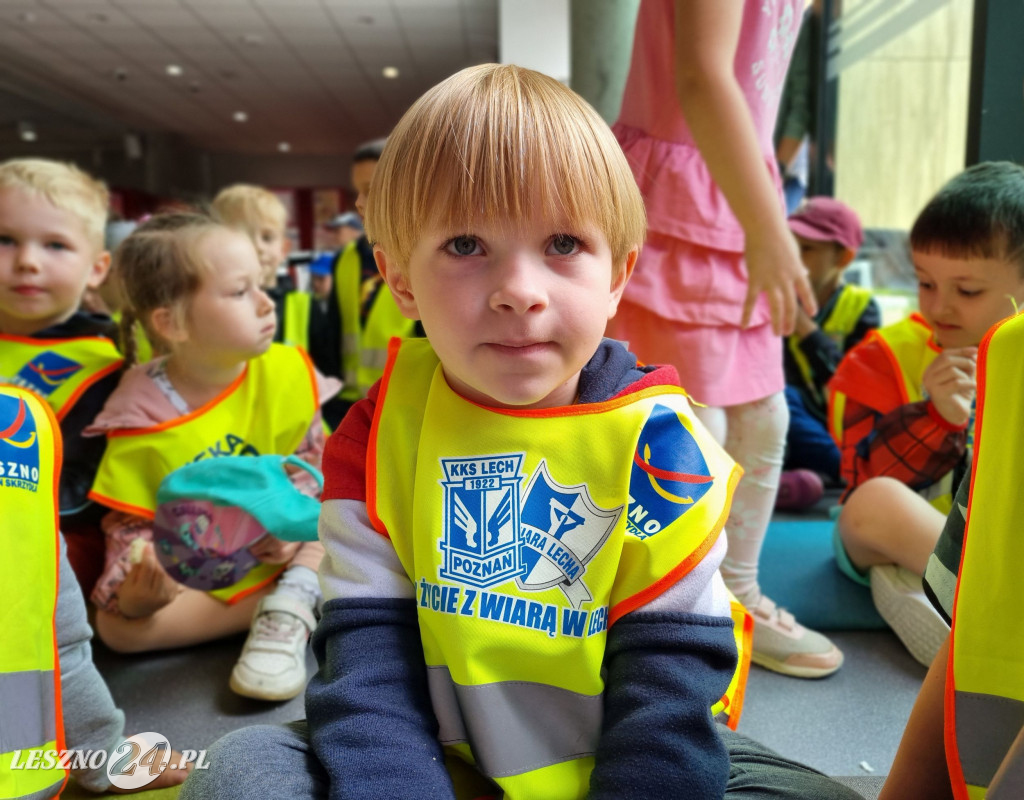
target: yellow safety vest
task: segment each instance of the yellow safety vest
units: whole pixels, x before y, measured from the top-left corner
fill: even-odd
[[[451,391],[429,342],[416,339],[392,343],[367,454],[367,508],[375,529],[389,537],[416,593],[421,635],[441,742],[500,786],[508,799],[580,798],[586,796],[601,724],[604,683],[601,672],[609,625],[663,593],[699,563],[722,531],[740,469],[696,420],[682,388],[661,385],[605,402],[536,411],[497,410],[474,404]]]
[[[838,289],[839,295],[828,317],[822,322],[820,329],[842,349],[845,340],[853,331],[858,321],[872,299],[872,293],[863,287],[843,284]],[[787,339],[787,347],[801,374],[806,387],[818,396],[818,388],[815,384],[809,363],[800,346],[801,336],[792,333]],[[817,397],[823,407],[825,403],[824,396]]]
[[[311,309],[312,295],[307,292],[292,291],[286,294],[284,304],[284,315],[282,339],[284,344],[295,346],[308,350],[309,346],[309,327],[311,315]]]
[[[0,383],[14,384],[29,389],[47,401],[59,420],[63,419],[82,395],[95,383],[121,367],[123,360],[113,342],[105,337],[96,336],[61,339],[40,339],[0,334]]]
[[[923,385],[923,374],[942,350],[934,341],[932,330],[921,314],[914,313],[905,319],[891,325],[873,331],[865,338],[865,342],[876,341],[883,349],[889,360],[898,379],[902,404],[918,402],[926,398]],[[948,514],[952,507],[953,493],[953,469],[936,482],[917,492],[942,514]],[[842,416],[844,412],[845,398],[841,392],[834,392],[831,410],[833,432],[842,430]],[[968,429],[968,460],[973,442],[974,415],[972,411]]]
[[[393,337],[409,337],[414,333],[415,321],[407,318],[401,313],[387,285],[383,283],[378,289],[364,327],[360,323],[362,265],[357,242],[350,242],[339,255],[334,272],[335,292],[341,318],[341,364],[344,386],[339,396],[346,400],[354,401],[364,397],[371,386],[382,377],[387,357],[388,342]]]
[[[89,497],[102,505],[149,519],[155,518],[157,491],[163,479],[178,467],[208,457],[273,454],[291,455],[303,440],[320,405],[314,368],[304,350],[275,343],[265,354],[250,361],[245,372],[216,398],[189,414],[149,428],[112,430]],[[279,565],[263,564],[253,569],[241,582],[209,593],[231,604],[270,582],[283,568]]]
[[[953,617],[945,700],[945,735],[947,759],[955,797],[960,800],[985,798],[987,790],[1016,737],[1024,735],[1024,618],[1018,608],[1024,545],[1020,527],[1024,512],[1021,490],[1021,443],[1024,438],[1024,371],[1020,354],[1024,351],[1024,316],[1016,316],[997,325],[985,338],[979,348],[977,442],[970,488],[970,498]],[[999,798],[1024,798],[1024,752],[1018,743],[1015,762],[1006,765]]]
[[[56,798],[66,779],[67,771],[57,767],[51,755],[48,769],[13,769],[15,758],[18,765],[35,762],[65,748],[61,708],[59,660],[54,622],[58,590],[58,488],[61,465],[61,443],[59,427],[52,409],[35,394],[16,386],[0,386],[0,524],[6,533],[0,567],[0,627],[3,643],[0,647],[0,798]]]

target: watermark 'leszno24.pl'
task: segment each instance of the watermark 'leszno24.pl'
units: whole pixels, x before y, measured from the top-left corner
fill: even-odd
[[[113,786],[122,789],[135,789],[143,787],[155,780],[167,768],[182,768],[191,762],[195,769],[206,769],[211,765],[206,761],[207,751],[181,750],[180,759],[171,764],[172,753],[169,742],[161,733],[145,732],[127,738],[109,753],[105,750],[14,750],[9,768],[13,770],[68,769],[74,770],[106,768],[108,778]]]

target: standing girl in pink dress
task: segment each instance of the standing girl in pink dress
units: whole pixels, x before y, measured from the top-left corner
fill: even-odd
[[[645,198],[649,221],[648,238],[609,333],[626,341],[645,362],[674,364],[688,393],[708,407],[696,410],[704,423],[744,469],[727,525],[730,546],[721,570],[729,587],[754,616],[753,662],[798,677],[822,677],[841,667],[843,655],[827,638],[804,627],[760,592],[757,563],[778,488],[788,419],[785,401],[781,336],[792,332],[797,314],[816,312],[813,294],[783,212],[781,185],[771,139],[787,65],[798,34],[804,3],[800,0],[641,0],[631,66],[616,132]]]

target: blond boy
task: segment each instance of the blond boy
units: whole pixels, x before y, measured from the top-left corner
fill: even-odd
[[[118,383],[121,359],[116,346],[116,330],[109,317],[84,313],[79,308],[83,293],[100,285],[107,274],[111,258],[103,243],[109,196],[105,185],[72,165],[39,159],[15,159],[0,164],[0,381],[27,387],[48,401],[60,422],[64,447],[64,463],[60,488],[61,524],[66,533],[93,526],[99,516],[86,497],[105,445],[102,440],[82,438],[81,431],[91,422]],[[69,537],[70,560],[79,570],[83,565],[77,539]],[[81,574],[87,583],[89,569]]]
[[[602,337],[638,255],[645,228],[642,200],[618,144],[593,109],[557,81],[517,66],[482,65],[461,71],[423,95],[390,136],[369,193],[366,220],[378,264],[403,312],[422,321],[429,339],[393,344],[384,378],[351,410],[327,447],[321,533],[327,552],[320,574],[326,601],[313,646],[321,666],[306,693],[308,726],[240,731],[219,744],[218,770],[187,784],[181,798],[240,797],[283,784],[297,797],[476,797],[537,798],[722,797],[730,777],[729,748],[754,744],[713,723],[711,708],[726,691],[737,662],[728,599],[717,567],[726,548],[720,525],[727,513],[737,469],[693,415],[671,367],[640,367],[625,347]],[[802,771],[811,798],[854,797],[815,773]],[[765,798],[797,771],[779,759],[765,782]],[[249,774],[230,753],[265,753],[260,775]]]

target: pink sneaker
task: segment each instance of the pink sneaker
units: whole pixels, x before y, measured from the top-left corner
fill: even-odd
[[[805,469],[782,471],[775,506],[776,510],[791,511],[801,511],[811,507],[821,500],[824,495],[824,486],[822,478],[815,472]]]

